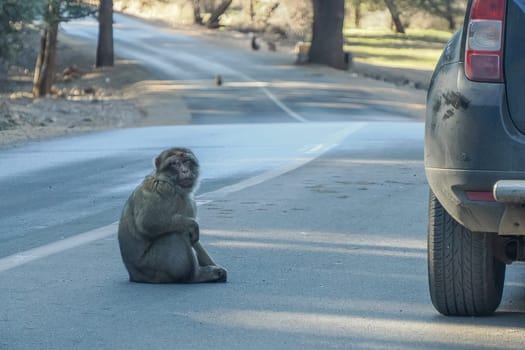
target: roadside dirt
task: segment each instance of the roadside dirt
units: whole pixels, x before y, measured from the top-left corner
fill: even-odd
[[[106,129],[149,125],[189,123],[190,119],[179,97],[171,93],[169,84],[165,82],[159,83],[151,73],[134,62],[123,60],[116,60],[114,67],[102,68],[94,68],[95,47],[84,42],[60,35],[56,81],[54,94],[45,98],[33,98],[31,93],[33,70],[30,65],[33,60],[25,58],[20,60],[19,65],[10,68],[8,82],[0,86],[0,145],[14,144],[23,141],[52,137],[67,134]],[[176,111],[179,118],[165,119],[165,113],[158,110],[159,100],[167,110]],[[36,55],[36,52],[25,52],[27,56]],[[170,94],[169,107],[165,99]]]
[[[33,98],[31,92],[34,58],[37,52],[26,52],[16,67],[10,67],[7,84],[0,84],[0,146],[16,145],[20,142],[88,131],[141,126],[180,124],[191,124],[191,117],[176,86],[176,81],[160,80],[152,73],[132,61],[116,60],[114,68],[94,68],[95,47],[79,40],[60,35],[57,72],[55,93],[51,97],[41,98]],[[426,72],[410,76],[401,70],[390,69],[356,64],[352,71],[336,74],[345,74],[350,79],[357,75],[373,78],[360,80],[369,82],[371,89],[374,85],[373,79],[392,83],[390,90],[395,91],[402,100],[397,102],[397,109],[416,119],[421,119],[424,106],[424,89],[428,84],[430,73]],[[223,40],[225,44],[248,48],[244,37],[234,33],[212,32],[203,29],[198,35],[213,40]],[[287,47],[280,50],[290,52],[291,48]],[[267,51],[260,54],[275,54]],[[199,28],[192,28],[194,34]],[[294,57],[290,53],[291,63]],[[329,67],[322,70],[330,71]]]

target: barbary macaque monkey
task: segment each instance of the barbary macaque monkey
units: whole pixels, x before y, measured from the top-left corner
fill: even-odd
[[[119,224],[118,239],[123,262],[129,273],[130,281],[149,283],[187,283],[210,282],[227,282],[227,271],[221,267],[217,266],[199,241],[199,226],[196,220],[196,204],[193,198],[193,192],[198,183],[199,169],[198,161],[191,150],[184,148],[172,148],[162,152],[154,161],[155,170],[143,180],[130,196],[123,210]]]

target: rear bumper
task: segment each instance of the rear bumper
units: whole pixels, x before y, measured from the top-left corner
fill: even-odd
[[[525,235],[525,180],[500,180],[493,186],[493,194],[496,201],[505,205],[505,209],[499,223],[498,233],[504,235]]]
[[[426,168],[426,173],[429,184],[439,201],[450,215],[458,222],[473,232],[496,232],[503,235],[525,235],[525,172],[513,172],[479,171]],[[468,197],[468,192],[481,192],[494,193],[494,200],[473,200]]]

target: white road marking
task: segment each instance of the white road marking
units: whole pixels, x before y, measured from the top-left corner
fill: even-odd
[[[6,271],[18,266],[26,264],[35,260],[43,258],[78,246],[89,243],[93,241],[105,238],[114,234],[117,231],[118,221],[109,225],[102,227],[61,240],[52,243],[28,250],[0,259],[0,272]]]
[[[337,145],[346,137],[365,127],[368,123],[354,123],[329,136],[330,144],[322,143],[307,151],[306,156],[298,159],[282,167],[270,170],[266,172],[239,182],[239,183],[221,188],[215,191],[209,192],[198,196],[197,201],[198,205],[202,205],[210,203],[216,199],[231,194],[272,179],[291,171],[317,158],[322,154]],[[118,225],[118,221],[114,223],[58,241],[35,248],[14,254],[0,259],[0,272],[6,271],[42,258],[56,254],[82,245],[114,235],[117,231]]]
[[[265,93],[267,97],[271,100],[280,108],[287,114],[291,117],[301,122],[308,122],[308,120],[304,118],[289,108],[264,86],[260,86],[260,89]]]
[[[257,175],[232,185],[223,187],[215,191],[202,194],[198,196],[198,200],[211,200],[227,196],[228,195],[259,184],[282,175],[296,169],[305,164],[317,158],[322,154],[339,144],[343,139],[366,126],[368,124],[363,122],[364,123],[355,123],[329,136],[330,144],[320,144],[306,152],[304,157],[299,158],[284,166],[270,170],[259,175]]]
[[[316,146],[309,149],[304,153],[309,154],[315,153],[321,150],[321,148],[322,150],[324,146],[323,144],[320,144],[316,145]]]

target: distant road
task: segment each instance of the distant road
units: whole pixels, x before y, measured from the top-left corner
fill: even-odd
[[[156,72],[159,77],[176,81],[192,115],[193,123],[230,123],[263,122],[267,123],[295,121],[303,122],[311,121],[402,120],[422,120],[425,92],[421,90],[397,88],[393,85],[322,67],[297,67],[293,65],[294,56],[287,52],[276,52],[250,51],[231,44],[231,39],[222,39],[218,36],[197,35],[193,32],[180,32],[161,26],[154,26],[124,15],[115,14],[114,35],[116,56],[137,60]],[[62,24],[62,30],[68,34],[96,42],[98,35],[98,25],[92,18]],[[217,75],[221,75],[225,84],[218,88],[214,82]],[[250,42],[246,38],[246,48]],[[212,105],[212,109],[202,107]]]

